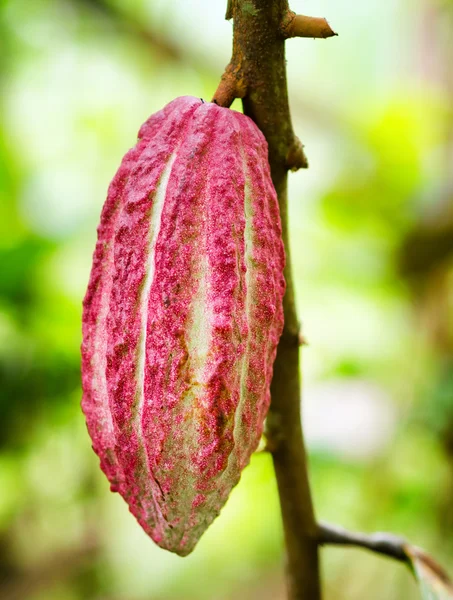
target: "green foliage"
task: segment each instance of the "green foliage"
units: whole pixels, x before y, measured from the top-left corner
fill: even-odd
[[[203,3],[203,14],[196,14],[196,3],[144,1],[68,2],[6,0],[0,4],[0,86],[0,466],[0,597],[70,600],[103,598],[137,600],[277,598],[281,591],[282,539],[277,495],[270,457],[257,454],[228,504],[191,557],[182,560],[157,549],[134,522],[121,499],[109,491],[90,446],[80,409],[79,351],[81,303],[87,280],[99,214],[110,178],[145,118],[177,95],[192,94],[210,98],[229,53],[231,24],[223,22],[224,3]],[[416,27],[399,27],[422,8],[403,1],[384,5],[376,0],[359,9],[356,2],[332,4],[329,20],[341,34],[333,41],[292,40],[288,45],[291,97],[294,124],[305,145],[312,169],[291,177],[290,197],[291,239],[298,302],[309,346],[304,349],[304,379],[311,474],[318,516],[351,528],[392,530],[426,548],[447,566],[453,564],[453,449],[451,445],[453,390],[450,350],[433,338],[422,314],[413,310],[425,297],[400,279],[398,251],[408,233],[426,209],[436,209],[452,168],[445,160],[451,101],[444,87],[417,72],[423,42]],[[404,570],[372,557],[328,550],[325,554],[326,598],[415,599],[418,593]],[[358,392],[354,411],[369,416],[374,405],[391,413],[391,425],[368,455],[361,445],[376,429],[359,420],[346,445],[340,438],[351,419],[346,400]],[[321,402],[324,385],[340,416],[335,423]],[[388,10],[400,11],[397,31],[392,32]],[[321,410],[310,420],[311,409]]]

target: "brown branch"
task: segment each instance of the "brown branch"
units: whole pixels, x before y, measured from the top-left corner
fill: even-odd
[[[241,80],[240,76],[236,73],[233,65],[229,64],[226,69],[222,77],[218,87],[213,97],[212,101],[220,106],[226,107],[228,108],[236,98],[243,98],[246,93],[246,86],[245,81]]]
[[[306,38],[320,38],[324,39],[339,35],[333,31],[325,18],[320,18],[301,15],[297,15],[289,10],[282,22],[282,30],[285,38],[303,37]]]
[[[225,18],[227,20],[229,20],[233,18],[233,0],[227,0],[227,6]]]
[[[304,152],[302,144],[297,136],[294,136],[293,142],[288,151],[286,158],[286,165],[288,169],[292,171],[296,171],[301,168],[308,168],[308,161]]]
[[[229,0],[227,16],[234,18],[234,34],[232,58],[213,97],[213,101],[222,106],[229,106],[234,98],[243,98],[244,112],[254,120],[263,132],[268,142],[269,150],[269,159],[274,179],[277,166],[280,171],[278,178],[286,178],[287,169],[295,170],[308,166],[301,142],[294,133],[289,112],[286,82],[286,72],[284,60],[284,42],[281,36],[280,25],[284,16],[288,13],[288,0],[279,0],[274,3],[268,0]],[[266,15],[270,16],[272,23],[266,22]],[[274,57],[271,51],[271,47],[277,53]]]
[[[288,234],[287,171],[307,166],[307,161],[300,142],[293,132],[288,103],[284,39],[282,24],[290,13],[287,0],[228,0],[227,18],[234,18],[233,52],[231,61],[214,96],[216,103],[229,107],[233,96],[242,93],[244,113],[253,119],[264,134],[268,143],[272,179],[278,195],[282,222],[282,232],[287,258],[285,273],[287,287],[284,302],[285,325],[278,349],[271,388],[272,400],[266,427],[267,447],[272,453],[279,492],[287,554],[287,575],[289,600],[319,600],[321,596],[319,575],[317,527],[314,515],[307,471],[307,462],[301,425],[299,359],[299,325],[295,307]]]
[[[389,557],[407,563],[411,563],[405,549],[407,543],[404,539],[389,533],[376,533],[369,535],[361,533],[347,531],[343,528],[325,523],[320,523],[318,527],[320,544],[343,545],[360,547]]]
[[[405,539],[390,533],[382,533],[366,534],[348,531],[337,526],[321,523],[318,527],[318,539],[320,544],[338,545],[360,547],[407,564],[416,578],[420,581],[422,586],[437,591],[433,598],[453,598],[453,584],[444,568],[436,562],[434,558],[421,549],[408,543]]]

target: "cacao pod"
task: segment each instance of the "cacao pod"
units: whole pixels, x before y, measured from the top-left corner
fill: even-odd
[[[84,302],[82,356],[83,409],[92,443],[113,491],[119,491],[144,529],[158,545],[184,556],[189,553],[220,510],[258,444],[269,403],[272,368],[283,323],[282,307],[284,254],[278,205],[269,170],[266,140],[253,121],[240,113],[189,97],[180,97],[149,118],[141,128],[137,145],[126,154],[110,186],[102,212],[90,279]]]

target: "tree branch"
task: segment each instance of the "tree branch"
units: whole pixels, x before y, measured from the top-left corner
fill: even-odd
[[[356,546],[375,552],[406,563],[411,563],[405,549],[407,543],[404,539],[389,533],[376,533],[369,535],[361,533],[347,531],[346,529],[325,523],[318,524],[319,542],[321,544]]]
[[[231,60],[213,97],[213,101],[222,106],[230,106],[234,98],[243,98],[244,113],[251,117],[263,132],[268,142],[269,150],[269,157],[273,178],[286,180],[287,169],[295,170],[308,166],[301,142],[294,133],[289,112],[287,92],[284,41],[281,35],[281,25],[283,18],[288,12],[288,0],[252,0],[230,0],[227,16],[234,18],[233,52]]]
[[[286,292],[284,299],[285,326],[278,348],[271,388],[272,403],[268,414],[266,428],[267,446],[272,453],[279,492],[287,554],[287,575],[289,600],[321,600],[319,575],[317,526],[314,515],[307,471],[307,463],[301,424],[299,358],[299,326],[295,305],[288,234],[287,171],[308,166],[302,145],[294,133],[289,112],[284,40],[297,30],[287,0],[228,0],[227,18],[234,18],[232,58],[212,100],[223,106],[229,106],[235,97],[242,97],[244,113],[253,119],[265,136],[268,144],[272,179],[278,196],[282,223],[282,233],[287,257],[285,270]],[[288,24],[289,35],[283,34],[282,23]]]
[[[227,6],[225,18],[227,20],[229,20],[233,18],[233,0],[227,0]]]
[[[229,107],[236,98],[243,98],[246,93],[246,88],[245,81],[240,79],[235,71],[234,66],[230,63],[227,67],[221,79],[221,81],[217,89],[212,101],[220,106]]]
[[[368,535],[362,533],[350,532],[342,528],[321,522],[318,526],[318,539],[320,544],[342,545],[360,547],[396,560],[408,565],[422,587],[429,598],[436,599],[453,599],[453,585],[446,571],[433,558],[422,549],[412,545],[402,538],[389,533],[376,533]]]
[[[308,38],[320,38],[324,39],[339,35],[333,31],[325,18],[319,18],[302,15],[296,15],[293,11],[288,11],[282,23],[282,30],[285,38],[303,37]]]

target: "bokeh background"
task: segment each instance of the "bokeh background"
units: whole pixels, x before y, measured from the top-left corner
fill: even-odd
[[[121,498],[110,492],[91,447],[80,408],[79,360],[81,304],[87,282],[99,215],[109,182],[126,150],[133,145],[141,122],[176,96],[188,94],[210,99],[230,55],[232,24],[224,20],[226,0],[1,0],[0,9],[0,595],[3,600],[211,600],[284,598],[282,533],[276,489],[270,458],[266,453],[256,454],[221,514],[188,558],[182,559],[157,548],[140,529]],[[453,2],[445,0],[293,0],[293,10],[328,18],[340,37],[329,40],[290,40],[287,45],[289,92],[295,127],[305,146],[311,169],[290,176],[290,227],[298,304],[309,346],[303,350],[304,416],[316,510],[320,518],[365,531],[391,530],[430,550],[452,573],[453,553]],[[407,568],[358,550],[324,549],[322,555],[326,599],[415,600],[419,594]]]

